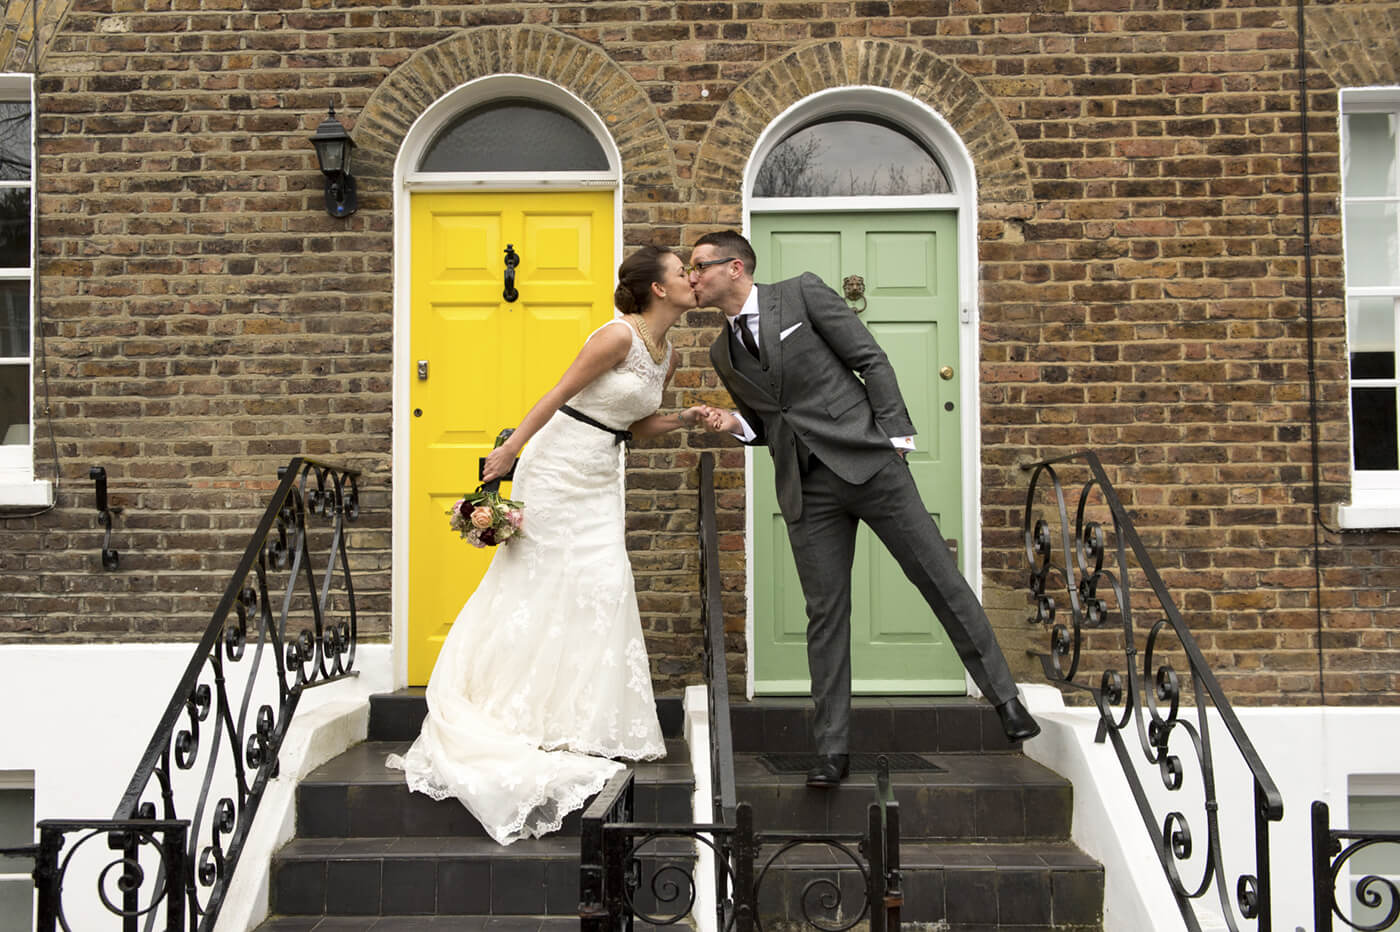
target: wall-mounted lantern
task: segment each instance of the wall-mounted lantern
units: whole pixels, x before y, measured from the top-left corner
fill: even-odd
[[[354,213],[357,208],[355,183],[350,171],[351,155],[355,144],[344,127],[335,117],[333,105],[329,109],[328,117],[320,124],[311,140],[315,148],[320,169],[325,176],[325,201],[328,214],[339,219]]]

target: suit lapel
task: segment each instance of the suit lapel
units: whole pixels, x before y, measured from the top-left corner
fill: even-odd
[[[764,365],[771,393],[777,398],[781,380],[782,352],[780,336],[781,330],[779,292],[777,288],[765,285],[758,285],[760,362]]]

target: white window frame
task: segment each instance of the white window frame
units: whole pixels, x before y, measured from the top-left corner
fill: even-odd
[[[0,770],[0,791],[28,790],[32,792],[35,788],[35,771],[20,771]],[[19,871],[21,872],[0,873],[0,881],[12,882],[21,880],[28,884],[32,887],[33,879],[30,871]],[[35,794],[35,807],[30,816],[31,830],[31,838],[37,810],[37,794]],[[31,892],[31,910],[30,923],[34,921],[34,906]]]
[[[0,364],[27,364],[30,373],[28,409],[30,416],[29,441],[23,444],[0,444],[0,506],[47,506],[53,503],[52,484],[46,480],[36,480],[34,473],[34,456],[37,427],[33,416],[36,363],[33,350],[36,333],[34,260],[37,229],[36,214],[37,196],[34,181],[37,158],[36,135],[37,117],[32,76],[28,74],[0,74],[0,100],[25,100],[30,108],[30,177],[23,181],[0,181],[0,188],[27,187],[30,191],[30,262],[26,268],[0,269],[0,280],[28,282],[29,286],[29,322],[30,348],[27,357],[0,357]]]
[[[1348,465],[1351,477],[1351,504],[1339,507],[1338,521],[1345,528],[1400,527],[1400,469],[1392,471],[1355,470],[1355,461],[1353,413],[1350,402],[1350,388],[1355,387],[1400,387],[1400,371],[1396,371],[1396,378],[1387,380],[1352,380],[1348,372]],[[1400,119],[1400,87],[1344,88],[1339,95],[1339,117],[1343,122],[1348,114],[1366,112],[1394,112]],[[1393,297],[1400,301],[1400,285],[1380,287],[1358,287],[1347,283],[1345,300],[1361,297]],[[1345,216],[1349,203],[1372,203],[1396,198],[1349,198],[1342,173],[1343,256],[1347,255]],[[1339,124],[1339,137],[1344,165],[1346,137]],[[1397,350],[1400,350],[1400,313],[1396,314]],[[1351,355],[1351,333],[1348,333],[1347,360]],[[1400,151],[1396,151],[1396,164],[1400,166]],[[1400,147],[1400,132],[1396,143]]]

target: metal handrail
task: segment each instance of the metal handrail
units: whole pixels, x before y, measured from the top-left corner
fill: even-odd
[[[714,455],[710,452],[703,452],[699,463],[699,534],[702,631],[704,635],[704,675],[707,686],[710,741],[712,798],[716,821],[733,826],[736,806],[732,727],[729,700],[720,563],[719,558],[716,500],[714,486]]]
[[[358,517],[358,472],[310,458],[296,457],[278,471],[280,480],[166,708],[117,807],[113,820],[156,819],[157,803],[142,797],[158,794],[163,821],[177,820],[182,809],[190,826],[181,879],[169,885],[170,894],[184,899],[189,929],[212,929],[267,782],[277,775],[280,746],[304,689],[359,674],[353,669],[357,639],[356,603],[348,559],[345,523]],[[316,580],[308,522],[314,516],[330,523],[323,576]],[[177,802],[192,786],[178,771],[192,771],[201,762],[205,769],[188,810]],[[251,722],[248,717],[258,686],[275,677],[276,704],[262,700]],[[289,625],[299,597],[310,618],[294,628]],[[212,733],[201,747],[201,726],[213,713]],[[241,684],[228,682],[232,671],[246,674]],[[156,872],[157,889],[166,890],[163,871]],[[279,586],[273,577],[285,571],[285,581]],[[344,615],[344,620],[332,623],[331,615]],[[338,568],[340,590],[333,590]]]
[[[1181,615],[1095,453],[1084,451],[1022,467],[1031,472],[1023,523],[1026,554],[1031,567],[1030,588],[1037,605],[1034,621],[1050,628],[1051,652],[1039,655],[1047,679],[1058,686],[1088,691],[1099,713],[1098,742],[1110,738],[1188,929],[1201,928],[1192,902],[1214,888],[1229,929],[1238,930],[1223,865],[1214,762],[1206,707],[1214,707],[1254,785],[1255,870],[1237,878],[1233,906],[1261,932],[1270,929],[1268,823],[1282,820],[1283,798]],[[1199,884],[1187,886],[1179,867],[1192,856],[1193,844],[1189,821],[1177,810],[1158,821],[1121,732],[1135,724],[1144,761],[1158,768],[1167,791],[1179,791],[1186,782],[1181,758],[1170,750],[1174,736],[1186,734],[1200,765],[1207,847]],[[1101,587],[1113,597],[1122,625],[1127,676],[1106,669],[1095,686],[1077,681],[1086,629],[1102,629],[1111,618]],[[1129,550],[1162,615],[1148,630],[1139,672],[1137,637],[1131,604]],[[1157,642],[1169,630],[1186,656],[1194,691],[1196,714],[1194,723],[1181,717],[1182,683],[1170,663],[1153,664],[1162,651]],[[1054,564],[1051,526],[1036,512],[1038,482],[1048,478],[1058,516],[1064,564]],[[1085,466],[1091,475],[1081,486],[1072,524],[1058,468]],[[1071,629],[1056,619],[1059,608],[1049,590],[1051,576],[1058,576],[1068,597]],[[1096,496],[1111,515],[1111,529],[1090,517]],[[1109,532],[1113,538],[1115,561],[1105,568]]]

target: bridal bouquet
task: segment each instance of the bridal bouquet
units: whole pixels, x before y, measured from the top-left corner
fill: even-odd
[[[520,532],[523,525],[523,504],[500,496],[497,492],[479,487],[476,491],[465,496],[454,504],[447,513],[450,517],[450,527],[475,547],[480,548],[502,544]]]

